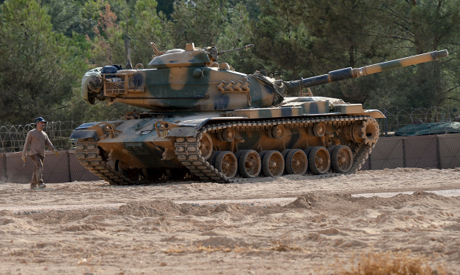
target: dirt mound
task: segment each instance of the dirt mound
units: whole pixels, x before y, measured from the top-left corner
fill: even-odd
[[[433,270],[433,274],[460,274],[460,198],[439,196],[426,191],[459,188],[460,170],[432,170],[413,168],[378,171],[362,171],[356,174],[318,180],[297,176],[253,180],[244,183],[226,184],[188,182],[184,184],[170,183],[157,185],[112,187],[101,181],[49,184],[47,189],[37,192],[31,191],[24,185],[10,183],[0,184],[0,206],[34,208],[46,206],[99,205],[111,205],[115,207],[78,210],[69,207],[66,211],[51,207],[47,211],[19,212],[0,211],[0,241],[1,257],[0,274],[259,274],[346,274],[354,266],[362,266],[364,260],[387,255],[401,257],[399,252],[405,251],[404,258],[420,259]],[[248,199],[272,199],[275,198],[298,198],[285,206],[244,203],[222,203],[222,200],[241,201]],[[357,197],[352,194],[416,190],[413,194],[401,194],[391,197]],[[214,204],[185,203],[178,204],[173,201],[194,201],[218,201]],[[338,264],[345,273],[334,273]],[[376,266],[383,265],[382,259]]]

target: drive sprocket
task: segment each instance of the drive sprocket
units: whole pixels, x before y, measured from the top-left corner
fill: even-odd
[[[363,141],[364,143],[368,145],[372,145],[376,143],[379,137],[379,135],[380,131],[378,122],[373,118],[366,118],[368,119],[362,121],[362,124],[360,128],[360,137]]]

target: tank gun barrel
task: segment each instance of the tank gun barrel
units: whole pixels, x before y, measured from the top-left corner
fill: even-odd
[[[448,50],[443,50],[439,51],[435,51],[393,60],[379,63],[358,68],[351,68],[351,67],[335,70],[323,75],[315,76],[299,80],[285,82],[291,88],[290,90],[294,89],[296,93],[303,88],[317,86],[329,83],[357,77],[370,75],[384,71],[408,66],[428,62],[437,60],[440,58],[448,56]]]
[[[240,50],[242,49],[246,49],[254,46],[254,44],[250,44],[246,45],[242,47],[231,49],[232,50],[219,51],[218,54],[219,55],[234,51]]]

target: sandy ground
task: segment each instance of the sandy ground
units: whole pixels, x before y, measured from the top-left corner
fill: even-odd
[[[450,274],[460,274],[460,196],[438,196],[424,191],[460,189],[460,169],[432,170],[404,168],[378,171],[364,171],[351,175],[315,180],[299,176],[252,180],[244,183],[226,184],[187,182],[145,186],[113,187],[102,181],[49,184],[47,190],[30,191],[27,184],[0,183],[0,216],[0,274],[282,274],[334,274],[339,269],[351,268],[361,256],[369,252],[408,251],[410,256],[426,258],[426,264],[435,269],[442,267]],[[247,202],[206,204],[194,203],[179,203],[179,201],[267,199],[271,198],[298,198],[289,203],[259,205]],[[356,197],[354,194],[417,191],[390,197]],[[81,209],[73,210],[73,206],[85,206]],[[15,214],[14,209],[24,209]]]

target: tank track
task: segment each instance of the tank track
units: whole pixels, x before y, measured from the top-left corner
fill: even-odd
[[[267,129],[275,125],[283,125],[286,127],[297,127],[311,125],[318,122],[329,123],[339,126],[344,123],[350,123],[370,118],[367,116],[354,116],[350,117],[307,118],[277,119],[266,121],[244,121],[216,124],[203,127],[197,137],[176,138],[175,147],[175,152],[178,160],[194,175],[205,181],[212,181],[222,183],[240,182],[246,180],[242,178],[227,178],[210,163],[202,157],[199,148],[202,134],[216,132],[226,128],[233,127],[242,130],[256,130]],[[100,152],[96,141],[92,140],[85,140],[76,142],[77,156],[78,161],[87,169],[96,175],[101,179],[107,181],[112,185],[128,185],[151,184],[154,183],[148,180],[131,179],[116,170],[106,163]],[[352,174],[359,170],[365,162],[376,143],[371,144],[373,145],[361,144],[356,147],[353,153],[355,155],[353,168],[346,174]],[[339,176],[344,174],[336,173],[328,173],[323,175],[309,175],[308,179],[316,179]]]
[[[200,145],[200,141],[202,134],[215,132],[230,127],[234,127],[240,130],[256,130],[267,129],[275,125],[282,125],[286,127],[297,127],[311,125],[320,122],[339,126],[344,123],[350,123],[371,118],[367,116],[350,116],[348,117],[307,118],[277,119],[266,121],[244,121],[218,124],[203,127],[197,137],[176,138],[175,147],[175,152],[178,160],[194,175],[205,181],[212,181],[222,183],[231,183],[245,180],[241,178],[227,178],[224,174],[219,171],[210,163],[201,156]],[[375,143],[370,145],[363,143],[356,147],[353,153],[355,157],[353,166],[347,174],[353,174],[359,170],[365,162],[375,145]],[[315,179],[339,176],[344,174],[338,173],[329,173],[321,175],[312,175],[308,177],[311,179]]]
[[[133,185],[146,184],[150,184],[153,182],[146,180],[130,179],[110,166],[106,162],[101,155],[96,141],[92,140],[87,140],[83,141],[78,141],[76,144],[77,154],[77,158],[80,163],[87,169],[96,175],[101,179],[107,181],[112,185]]]

